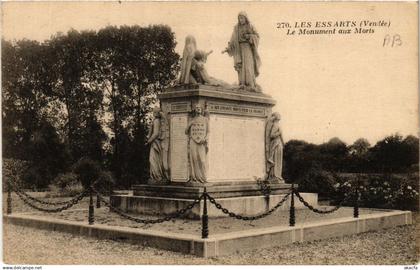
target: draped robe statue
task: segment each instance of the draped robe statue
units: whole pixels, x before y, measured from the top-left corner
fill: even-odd
[[[188,146],[189,168],[190,177],[189,181],[203,183],[207,182],[207,174],[208,162],[207,158],[208,146],[207,146],[209,130],[208,118],[204,115],[201,106],[197,105],[195,109],[194,116],[189,122],[185,132],[188,136]]]
[[[267,180],[277,180],[284,183],[282,176],[283,153],[284,142],[281,129],[279,124],[280,118],[280,114],[274,112],[267,121],[265,131],[266,159],[266,164]]]
[[[190,73],[191,67],[195,52],[197,49],[196,41],[194,36],[190,35],[189,34],[186,38],[184,48],[181,65],[181,76],[180,74],[179,84],[190,84],[195,83],[194,79],[192,78]]]
[[[163,184],[169,182],[169,169],[168,160],[169,140],[168,125],[167,120],[159,108],[154,108],[153,111],[154,118],[148,135],[146,144],[150,145],[149,163],[150,171],[150,183],[157,184]]]
[[[197,50],[196,40],[193,35],[188,35],[185,41],[185,45],[182,58],[181,67],[181,74],[179,80],[179,84],[203,84],[215,86],[221,86],[225,88],[233,88],[229,84],[220,80],[210,76],[207,71],[205,64],[207,60],[208,55],[210,55],[213,51],[207,52],[201,50]]]
[[[238,74],[239,85],[243,88],[258,92],[262,91],[256,83],[256,78],[259,74],[259,68],[261,64],[260,58],[258,52],[259,36],[256,30],[249,20],[245,12],[241,12],[238,16],[238,23],[235,27],[227,47],[223,53],[226,52],[233,57],[234,63],[234,67]]]

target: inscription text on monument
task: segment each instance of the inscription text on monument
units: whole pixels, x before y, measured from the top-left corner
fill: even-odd
[[[188,120],[187,114],[179,114],[171,116],[170,141],[170,150],[171,172],[171,181],[186,181],[188,178],[188,161],[187,148],[188,140],[185,130],[187,126]]]
[[[190,103],[186,102],[179,102],[177,103],[172,103],[171,106],[171,111],[172,113],[181,112],[187,112],[191,110],[191,106]]]
[[[265,171],[265,147],[264,149],[265,120],[253,117],[226,116],[214,114],[210,116],[210,123],[211,131],[209,134],[209,164],[208,181],[211,182],[243,180],[253,180],[254,177],[263,178]]]
[[[243,115],[255,116],[264,117],[266,116],[266,110],[263,108],[259,107],[245,106],[233,104],[215,103],[208,103],[208,108],[209,112],[224,113],[226,114]]]

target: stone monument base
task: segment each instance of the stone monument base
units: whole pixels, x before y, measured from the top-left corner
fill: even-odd
[[[133,195],[113,195],[110,200],[112,205],[126,212],[151,215],[162,215],[169,214],[186,207],[203,194],[204,190],[204,186],[189,186],[173,184],[171,185],[139,185],[133,186]],[[277,204],[290,190],[291,185],[282,183],[269,183],[270,196],[264,196],[264,189],[254,181],[245,183],[215,184],[205,186],[208,194],[212,197],[225,208],[237,214],[249,216],[256,215],[266,212]],[[192,219],[199,219],[202,215],[204,202],[203,200],[186,213],[185,217]],[[226,217],[226,215],[207,200],[208,212],[208,217]],[[317,205],[317,194],[311,193],[301,193],[308,202],[312,205]],[[290,198],[280,208],[280,210],[289,210]],[[295,204],[296,208],[303,208],[303,205],[295,198]]]

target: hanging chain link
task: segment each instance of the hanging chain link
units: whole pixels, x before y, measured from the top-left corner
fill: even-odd
[[[340,201],[337,205],[332,208],[328,210],[321,210],[316,208],[312,206],[307,202],[304,199],[299,193],[298,191],[294,191],[295,194],[301,203],[306,207],[312,211],[319,214],[329,214],[334,212],[341,208],[343,203],[348,199],[347,197]]]
[[[37,206],[30,201],[19,191],[15,189],[14,191],[20,198],[24,203],[37,210],[44,212],[51,213],[55,213],[63,211],[68,209],[80,202],[86,195],[87,194],[87,190],[84,191],[80,194],[72,199],[65,205],[59,208],[51,209],[47,209]]]
[[[62,205],[66,205],[71,202],[72,202],[73,199],[76,198],[85,192],[84,190],[73,198],[67,201],[53,202],[44,201],[30,195],[23,191],[21,187],[15,182],[11,180],[9,180],[9,181],[11,185],[17,194],[16,190],[19,190],[19,193],[24,196],[28,199],[36,202],[40,204],[46,205],[57,206]]]
[[[269,197],[271,194],[271,189],[269,185],[268,186],[267,181],[259,180],[257,180],[257,184],[260,186],[261,192],[262,192],[264,196]]]
[[[216,208],[220,210],[225,214],[229,215],[229,217],[231,217],[235,218],[239,220],[247,220],[247,221],[251,220],[251,221],[260,219],[265,217],[271,214],[281,206],[288,198],[291,194],[291,192],[287,194],[286,194],[281,201],[280,201],[272,208],[268,211],[262,214],[254,216],[243,216],[230,211],[222,206],[221,204],[216,202],[216,200],[212,197],[210,195],[206,194],[209,200]]]
[[[204,196],[205,195],[202,195],[198,198],[196,199],[190,204],[184,208],[176,211],[165,216],[166,217],[155,219],[150,219],[152,220],[138,218],[131,216],[119,209],[113,206],[106,200],[103,197],[97,190],[93,188],[93,191],[97,193],[99,198],[106,206],[110,208],[111,211],[126,219],[130,220],[137,223],[146,224],[153,224],[166,222],[172,220],[170,219],[178,218],[184,215],[187,211],[192,209],[195,205],[201,201]]]

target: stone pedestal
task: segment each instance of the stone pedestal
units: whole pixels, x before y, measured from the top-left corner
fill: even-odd
[[[169,149],[170,183],[166,185],[138,185],[133,187],[133,195],[117,195],[111,197],[111,204],[129,212],[149,214],[168,214],[184,208],[202,195],[205,187],[208,193],[229,210],[241,215],[256,215],[264,212],[274,206],[289,192],[291,185],[278,182],[270,182],[270,196],[264,196],[264,189],[256,182],[266,178],[265,151],[265,124],[275,102],[271,97],[261,93],[254,93],[243,91],[231,91],[217,87],[202,85],[191,86],[168,89],[159,95],[162,111],[169,123]],[[192,110],[196,105],[200,105],[208,115],[208,122],[207,183],[201,183],[189,181],[188,137],[185,133]],[[202,214],[203,201],[189,212],[188,217],[197,218]],[[209,203],[208,213],[210,217],[216,217],[227,216]],[[314,205],[317,201],[317,195],[304,195]],[[288,208],[288,202],[281,207]]]
[[[169,185],[139,185],[133,186],[133,195],[125,195],[111,196],[111,204],[127,212],[154,215],[161,215],[170,214],[186,207],[203,194],[204,186],[198,186],[194,187],[177,184]],[[237,214],[242,215],[257,215],[266,212],[277,204],[290,191],[291,184],[270,184],[270,196],[265,196],[263,190],[260,185],[253,181],[224,185],[220,184],[206,187],[208,194],[224,207]],[[200,203],[195,205],[191,210],[186,213],[185,217],[195,219],[200,218],[203,212],[203,200]],[[218,209],[212,204],[208,202],[208,217],[226,217],[228,216]],[[305,200],[313,205],[317,205],[317,194],[309,193],[301,193]],[[280,208],[279,210],[288,210],[290,205],[290,197]],[[298,200],[294,200],[296,208],[302,208],[304,207]]]
[[[271,109],[275,102],[271,97],[260,93],[252,93],[241,91],[228,91],[215,87],[200,85],[196,88],[170,89],[159,96],[163,112],[168,116],[170,124],[170,140],[169,161],[171,173],[171,182],[186,182],[188,178],[188,162],[187,147],[188,139],[184,132],[188,122],[188,114],[197,103],[209,113],[208,167],[207,181],[214,184],[230,182],[247,181],[263,178],[265,174],[265,123],[267,118],[271,113]]]

